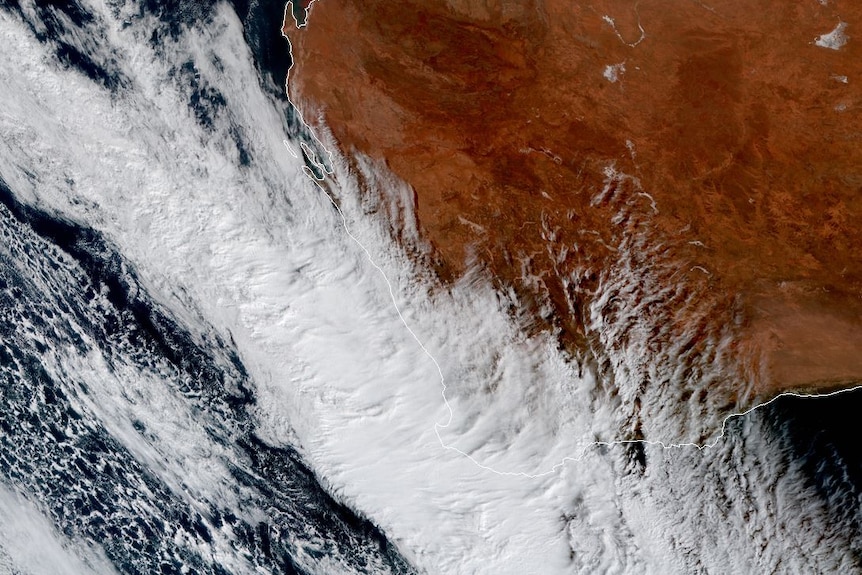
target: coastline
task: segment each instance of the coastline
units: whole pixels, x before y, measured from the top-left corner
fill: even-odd
[[[826,377],[814,379],[809,378],[794,382],[788,389],[787,384],[779,384],[775,387],[759,387],[758,382],[769,378],[761,375],[762,379],[758,380],[756,376],[751,376],[747,391],[743,389],[741,393],[742,400],[738,396],[732,400],[737,405],[741,405],[742,409],[728,413],[726,408],[722,417],[720,429],[706,435],[707,439],[701,442],[693,441],[654,440],[649,438],[643,439],[623,439],[611,441],[597,441],[590,443],[588,447],[597,446],[621,445],[632,443],[639,443],[653,445],[659,445],[665,448],[672,448],[689,446],[701,449],[713,446],[724,436],[727,423],[732,418],[743,416],[758,408],[768,405],[782,397],[829,397],[837,394],[855,390],[859,388],[859,379],[852,376],[835,377],[827,375]],[[498,470],[490,468],[475,460],[472,456],[446,444],[440,434],[440,430],[445,428],[451,423],[453,416],[452,409],[446,396],[447,384],[437,361],[426,348],[410,327],[398,308],[396,300],[392,292],[392,286],[382,269],[375,264],[370,253],[350,232],[347,221],[342,212],[342,221],[346,232],[367,254],[371,262],[383,276],[390,288],[390,295],[398,313],[411,335],[437,367],[441,377],[442,393],[443,399],[449,412],[449,417],[446,423],[435,426],[435,430],[442,446],[449,449],[453,449],[472,460],[478,465],[497,473],[502,473]],[[775,330],[767,329],[755,333],[751,340],[746,340],[728,343],[732,347],[738,347],[740,343],[751,346],[750,341],[764,338],[765,333],[767,339],[775,340],[777,336]],[[764,365],[768,365],[769,361],[759,361],[755,358],[748,366],[741,366],[750,374],[764,371]],[[288,12],[292,5],[288,2],[285,9],[285,18],[282,31],[285,38],[288,42],[292,55],[293,47],[288,29]],[[312,1],[305,8],[305,17],[300,27],[300,21],[296,19],[296,13],[292,12],[295,22],[299,28],[304,28],[310,16],[310,10],[316,2]],[[580,459],[584,455],[574,458],[566,458],[551,470],[537,474],[536,477],[551,473],[567,461]],[[629,178],[629,182],[635,181],[639,189],[640,181],[623,173],[622,179],[613,184],[615,188]],[[329,192],[320,187],[320,180],[312,176],[319,188],[325,193],[336,208],[340,210],[336,202]],[[289,95],[291,87],[291,73],[286,82],[286,88]],[[763,347],[758,348],[755,342],[754,356],[763,353]],[[703,242],[692,240],[688,244],[699,245],[694,247],[704,247]],[[650,196],[652,210],[657,211],[655,200]],[[707,270],[699,265],[694,265],[692,269]],[[308,125],[309,132],[314,133],[315,127]],[[344,148],[351,149],[353,144],[348,143]],[[705,277],[711,278],[712,273],[706,272]],[[290,70],[295,72],[296,61]],[[342,154],[349,155],[350,152],[342,150]],[[397,170],[391,174],[398,178]],[[609,189],[607,179],[605,185],[605,190]],[[615,189],[611,189],[611,194],[617,193]],[[640,195],[649,195],[646,191]],[[584,340],[580,340],[580,344],[584,345]],[[507,284],[504,278],[503,285]],[[806,351],[803,345],[802,352]],[[634,151],[631,158],[634,159]],[[608,193],[604,190],[602,194]],[[515,474],[524,475],[519,472]]]

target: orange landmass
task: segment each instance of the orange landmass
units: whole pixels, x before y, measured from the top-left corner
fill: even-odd
[[[787,390],[819,390],[850,385],[862,379],[862,97],[862,4],[840,0],[792,2],[769,0],[604,0],[585,2],[566,0],[321,0],[311,6],[308,27],[285,26],[295,59],[288,90],[310,119],[320,113],[346,153],[356,150],[384,162],[415,190],[418,222],[439,257],[442,278],[458,277],[469,260],[487,268],[501,284],[512,285],[537,312],[546,302],[555,311],[538,319],[538,325],[555,330],[564,346],[575,350],[591,345],[586,317],[607,270],[626,268],[643,286],[619,297],[648,298],[648,278],[684,286],[673,295],[656,295],[654,323],[670,337],[732,325],[742,361],[749,361],[756,398]],[[843,22],[832,48],[818,42]],[[680,304],[695,298],[710,305]]]

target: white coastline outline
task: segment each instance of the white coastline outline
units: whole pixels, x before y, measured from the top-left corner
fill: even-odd
[[[642,439],[595,441],[582,444],[583,451],[578,457],[568,456],[563,458],[546,471],[532,474],[518,471],[502,471],[484,464],[471,455],[451,445],[447,445],[440,434],[440,430],[450,426],[454,417],[454,412],[446,396],[447,384],[441,366],[407,322],[398,305],[394,288],[385,272],[375,261],[371,253],[350,230],[346,216],[336,201],[320,183],[325,177],[318,179],[309,167],[303,166],[302,171],[326,197],[338,213],[345,233],[361,248],[370,264],[376,269],[386,283],[392,304],[402,324],[423,352],[433,363],[439,376],[443,401],[449,415],[445,423],[435,422],[434,427],[435,434],[442,448],[453,452],[467,459],[480,469],[502,476],[536,479],[555,474],[568,463],[581,461],[594,447],[611,447],[633,444],[659,446],[666,450],[672,449],[695,448],[700,451],[717,446],[724,438],[728,421],[733,418],[742,417],[758,409],[769,405],[782,397],[795,397],[805,399],[814,399],[830,397],[862,389],[862,383],[855,386],[826,393],[810,393],[783,392],[765,402],[757,404],[741,412],[731,413],[723,418],[719,435],[711,442],[701,444],[694,442],[676,443]],[[286,0],[281,33],[287,42],[291,61],[285,81],[285,93],[299,120],[323,151],[332,159],[332,152],[327,149],[304,119],[301,111],[290,98],[289,83],[290,73],[296,63],[293,57],[292,44],[284,31],[287,25],[288,9],[295,0]],[[291,15],[298,30],[307,26],[310,9],[317,0],[311,0],[305,9],[306,13],[305,23],[301,24]],[[309,158],[316,163],[325,174],[332,174],[333,170],[320,162],[313,155]],[[285,139],[285,145],[290,153],[295,154]]]

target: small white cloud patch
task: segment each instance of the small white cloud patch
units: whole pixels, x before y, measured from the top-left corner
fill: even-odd
[[[845,32],[847,26],[847,22],[839,22],[838,24],[830,33],[819,36],[814,42],[817,46],[834,50],[838,50],[846,44],[849,39]]]
[[[603,75],[605,79],[612,83],[616,83],[625,72],[625,62],[606,66],[604,70]]]

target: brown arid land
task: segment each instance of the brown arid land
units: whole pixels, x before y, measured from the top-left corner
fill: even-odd
[[[674,349],[679,358],[700,354],[700,362],[719,361],[713,341],[730,333],[733,341],[720,352],[739,365],[739,377],[748,381],[746,391],[724,390],[732,403],[749,404],[784,391],[825,391],[858,384],[862,374],[862,3],[843,0],[603,0],[320,0],[310,5],[307,27],[284,20],[295,63],[289,79],[289,93],[308,119],[323,118],[346,157],[357,151],[380,161],[415,190],[418,225],[439,259],[437,270],[444,282],[460,276],[469,264],[484,267],[501,285],[514,286],[542,329],[551,329],[571,352],[597,345],[591,326],[599,314],[607,321],[637,325],[645,353]],[[600,345],[627,346],[634,336],[620,329]]]

